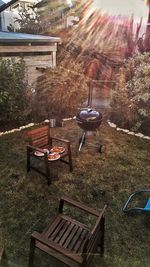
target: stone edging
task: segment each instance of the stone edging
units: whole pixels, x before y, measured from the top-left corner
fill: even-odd
[[[143,135],[145,134],[140,133],[136,133],[132,131],[129,131],[129,130],[117,127],[117,125],[113,123],[109,120],[107,120],[108,125],[113,128],[114,128],[118,131],[121,131],[129,135],[131,135],[139,137],[145,139],[149,139],[150,141],[150,137],[148,136]]]
[[[0,132],[0,136],[1,136],[11,133],[17,132],[22,130],[23,129],[31,127],[35,125],[38,125],[44,122],[47,123],[50,121],[48,120],[46,120],[40,123],[30,123],[26,125],[22,126],[21,127],[10,130],[4,132]],[[67,119],[62,119],[65,121],[71,120],[74,118],[65,118]]]
[[[149,139],[150,141],[150,137],[148,136],[146,136],[141,133],[135,133],[126,129],[121,128],[117,127],[117,125],[113,123],[109,120],[107,120],[108,125],[111,127],[116,129],[117,131],[121,131],[129,135],[131,135],[139,137],[145,139]],[[34,124],[36,123],[29,123],[29,124],[22,126],[18,128],[3,132],[0,132],[0,136],[6,135],[7,134],[16,132],[26,128],[32,127],[32,126],[40,124],[41,123]],[[76,118],[74,116],[73,118],[68,118],[62,120],[65,121],[71,120]],[[46,123],[47,123],[50,121],[48,120],[43,121]]]

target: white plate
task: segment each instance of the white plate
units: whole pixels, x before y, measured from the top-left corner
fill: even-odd
[[[48,155],[48,160],[50,161],[54,161],[59,159],[60,157],[61,156],[57,153],[52,153]]]
[[[44,156],[44,153],[43,153],[39,151],[35,151],[34,154],[34,155],[39,157]]]
[[[43,153],[39,151],[35,151],[34,154],[34,155],[39,157],[44,156],[44,153]],[[49,150],[47,149],[43,149],[43,152],[45,152],[49,153]]]
[[[56,153],[60,154],[64,153],[65,149],[64,147],[59,146],[55,146],[49,151],[52,153]]]

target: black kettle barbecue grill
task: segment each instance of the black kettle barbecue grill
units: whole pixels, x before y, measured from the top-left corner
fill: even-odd
[[[80,151],[82,146],[85,142],[86,136],[87,131],[96,131],[97,127],[98,129],[102,121],[102,114],[91,107],[92,101],[92,93],[93,89],[91,85],[89,89],[88,102],[88,106],[84,108],[79,109],[78,114],[77,112],[76,119],[77,123],[82,130],[83,128],[83,133],[80,139],[79,140],[79,146],[78,150]],[[99,145],[98,148],[99,152],[101,153],[103,149],[102,150],[103,146],[101,145]]]

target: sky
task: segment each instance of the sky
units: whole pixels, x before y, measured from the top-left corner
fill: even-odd
[[[145,31],[148,18],[148,15],[149,9],[146,5],[144,0],[94,0],[94,8],[97,8],[104,12],[108,13],[110,15],[118,15],[129,16],[129,17],[133,15],[134,17],[135,24],[140,22],[141,17],[143,22],[141,29],[141,31],[140,35],[142,35]]]
[[[134,17],[135,15],[136,19],[140,19],[142,17],[147,19],[148,15],[148,8],[144,2],[144,0],[94,0],[94,3],[95,7],[99,8],[104,11],[108,12],[109,14],[120,15],[126,15],[128,16],[134,14]]]
[[[148,18],[148,6],[146,6],[145,1],[146,0],[93,0],[94,2],[94,3],[93,7],[101,10],[102,12],[107,13],[110,15],[122,15],[129,16],[134,15],[134,17],[135,23],[140,22],[140,19],[143,18],[143,23],[142,32],[141,34],[145,31],[146,25]],[[72,0],[67,0],[68,4],[70,5],[72,4]],[[11,1],[9,0],[3,0],[5,3]]]

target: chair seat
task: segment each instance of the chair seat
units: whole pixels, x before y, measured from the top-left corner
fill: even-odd
[[[87,266],[89,267],[93,257],[97,252],[97,247],[100,247],[102,256],[104,252],[104,233],[105,215],[106,205],[99,212],[87,206],[83,203],[78,202],[71,199],[67,197],[61,197],[59,205],[59,213],[51,219],[48,227],[41,233],[34,231],[31,236],[30,248],[29,261],[29,267],[34,267],[34,261],[35,249],[37,248],[53,257],[62,262],[68,266],[73,267],[83,267]],[[71,206],[78,209],[82,211],[86,214],[96,216],[96,221],[92,230],[86,225],[70,217],[65,215],[63,211],[64,204]]]
[[[144,210],[150,211],[150,197],[147,202],[145,208],[144,206]]]
[[[42,156],[37,156],[33,153],[35,153],[33,150],[32,155],[32,156],[40,160],[43,160],[44,157]],[[59,159],[60,159],[67,156],[69,154],[66,152],[64,152],[60,154],[59,153],[60,157]],[[53,161],[48,161],[51,162]]]
[[[72,252],[78,253],[82,253],[84,245],[86,241],[89,236],[89,232],[90,232],[86,225],[83,224],[67,216],[60,214],[59,214],[51,221],[48,228],[42,234],[43,237],[55,243],[59,246],[63,248]]]

